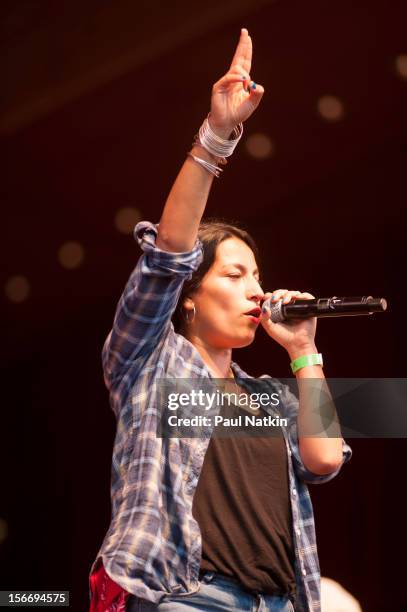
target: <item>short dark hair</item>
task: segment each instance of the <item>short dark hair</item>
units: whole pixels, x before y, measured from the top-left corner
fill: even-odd
[[[198,230],[198,237],[202,243],[203,251],[203,260],[199,267],[193,274],[190,280],[185,281],[177,306],[173,314],[172,319],[176,333],[182,333],[185,323],[185,319],[183,315],[183,303],[186,297],[190,296],[199,288],[204,277],[213,264],[216,258],[216,253],[218,245],[229,238],[238,238],[248,245],[253,252],[259,271],[260,269],[260,258],[258,248],[252,236],[235,222],[228,222],[219,218],[210,218],[201,223]]]

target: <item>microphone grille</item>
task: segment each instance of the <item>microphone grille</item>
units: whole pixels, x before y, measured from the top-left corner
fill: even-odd
[[[275,323],[283,322],[285,319],[282,308],[282,300],[280,300],[274,304],[270,304],[270,320]]]

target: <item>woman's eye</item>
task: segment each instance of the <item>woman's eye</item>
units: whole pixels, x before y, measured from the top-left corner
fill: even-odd
[[[228,276],[232,278],[240,278],[240,274],[229,274]]]

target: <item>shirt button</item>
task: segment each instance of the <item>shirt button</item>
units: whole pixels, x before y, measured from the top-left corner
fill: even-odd
[[[297,492],[295,488],[293,488],[292,491],[293,495],[296,496]]]
[[[307,573],[305,569],[303,569],[302,572],[303,575],[306,576],[306,572]]]
[[[295,530],[297,534],[297,535],[301,535],[301,531],[299,527],[298,526]]]

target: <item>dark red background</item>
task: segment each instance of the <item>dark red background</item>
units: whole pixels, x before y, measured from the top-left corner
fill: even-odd
[[[117,209],[136,206],[145,218],[157,222],[167,193],[208,107],[211,85],[226,71],[241,26],[248,27],[255,44],[252,77],[267,89],[261,107],[245,126],[245,137],[261,130],[275,145],[275,156],[262,162],[249,157],[242,142],[212,192],[206,213],[241,221],[260,243],[267,289],[294,287],[318,295],[370,295],[387,297],[389,308],[385,315],[320,322],[317,337],[328,377],[401,377],[405,375],[405,328],[402,310],[405,280],[406,122],[407,83],[395,71],[395,56],[407,53],[406,20],[403,1],[294,1],[262,2],[227,12],[204,21],[202,4],[175,3],[165,16],[156,4],[116,2],[112,31],[132,34],[135,54],[148,41],[150,52],[116,73],[109,73],[107,55],[115,51],[123,59],[120,36],[100,37],[93,13],[112,10],[113,3],[59,4],[58,14],[52,2],[20,4],[23,19],[11,2],[3,5],[5,85],[1,139],[2,171],[2,286],[12,274],[25,274],[33,288],[27,302],[13,305],[3,296],[2,490],[0,516],[9,523],[9,537],[0,545],[1,589],[71,589],[72,610],[87,609],[87,574],[109,523],[109,482],[114,423],[103,382],[99,355],[121,291],[140,253],[132,239],[117,232],[113,221]],[[407,611],[405,580],[405,440],[349,440],[355,455],[337,479],[322,487],[312,487],[322,574],[339,581],[359,599],[364,611]],[[288,356],[260,330],[254,346],[234,354],[236,360],[253,374],[288,376]],[[83,243],[86,261],[78,270],[64,270],[57,261],[57,248],[68,239]],[[337,123],[326,123],[316,112],[317,99],[326,93],[338,96],[344,104],[345,117]],[[59,40],[65,41],[64,54],[52,56]],[[106,77],[94,82],[97,65]],[[86,33],[73,44],[79,28]]]

